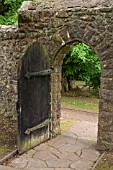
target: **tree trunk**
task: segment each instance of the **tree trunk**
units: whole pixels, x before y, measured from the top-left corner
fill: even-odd
[[[62,92],[64,92],[68,91],[68,87],[67,78],[62,78]]]
[[[67,77],[68,89],[69,92],[71,89],[71,82],[69,77]]]

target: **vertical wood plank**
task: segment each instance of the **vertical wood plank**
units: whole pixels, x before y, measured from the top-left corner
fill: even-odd
[[[47,53],[45,51],[44,47],[37,42],[35,42],[30,46],[26,52],[26,53],[23,58],[22,66],[20,76],[18,83],[18,101],[19,105],[18,114],[18,123],[19,133],[18,138],[19,136],[19,149],[20,153],[22,153],[29,149],[46,140],[49,138],[48,131],[48,126],[42,128],[34,131],[32,132],[28,135],[25,134],[25,131],[29,128],[30,128],[34,127],[43,122],[47,119],[51,117],[50,110],[50,75],[36,77],[34,76],[29,79],[25,79],[25,74],[28,72],[37,72],[49,69],[49,65]]]

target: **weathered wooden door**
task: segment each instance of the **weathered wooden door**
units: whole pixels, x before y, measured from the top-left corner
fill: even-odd
[[[34,42],[28,49],[25,55],[24,54],[21,70],[19,79],[18,84],[18,100],[17,104],[18,120],[18,138],[19,152],[22,153],[31,148],[49,139],[49,130],[51,119],[50,98],[50,75],[51,71],[49,68],[48,57],[44,47],[37,42]]]

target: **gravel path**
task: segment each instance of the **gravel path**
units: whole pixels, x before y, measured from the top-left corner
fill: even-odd
[[[64,118],[73,118],[80,121],[87,121],[91,122],[98,123],[98,113],[94,112],[85,111],[81,110],[77,110],[66,107],[63,107],[62,105],[61,112],[61,117]]]

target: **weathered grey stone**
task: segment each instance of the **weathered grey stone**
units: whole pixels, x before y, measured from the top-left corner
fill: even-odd
[[[91,149],[83,149],[82,152],[81,158],[91,160],[89,161],[96,162],[97,161],[100,155],[99,152]]]
[[[58,157],[52,154],[52,153],[45,150],[46,151],[39,151],[34,154],[33,158],[38,159],[44,160],[53,159],[57,158]]]
[[[15,107],[17,99],[17,81],[20,71],[21,67],[22,59],[27,49],[34,41],[38,41],[46,46],[48,54],[50,58],[51,68],[54,68],[56,76],[51,75],[52,92],[51,93],[52,104],[51,108],[52,112],[52,130],[51,137],[55,136],[60,133],[60,99],[61,95],[60,92],[61,88],[60,84],[61,80],[61,69],[64,57],[64,55],[68,52],[70,47],[71,47],[78,42],[83,42],[89,45],[95,51],[99,58],[102,70],[102,82],[100,92],[100,100],[106,100],[112,103],[113,99],[113,28],[113,0],[90,0],[86,1],[78,0],[63,0],[65,1],[60,0],[56,1],[47,0],[49,1],[24,2],[19,10],[18,15],[19,23],[18,27],[16,26],[0,26],[0,41],[1,39],[0,48],[0,90],[1,94],[0,99],[0,103],[1,113],[5,115],[13,118],[17,118],[16,107]],[[103,108],[101,111],[101,105],[99,111],[98,139],[103,142],[107,135],[107,131],[103,131],[102,124],[106,121],[106,117],[102,117]],[[108,130],[112,129],[111,124],[108,119],[105,126],[109,126]],[[105,108],[109,108],[108,113],[112,117],[109,104]],[[108,142],[111,148],[112,144],[110,142],[110,133],[109,135]],[[102,138],[99,138],[100,134]]]
[[[70,134],[67,135],[66,133],[66,136],[64,132],[62,136],[58,136],[55,141],[55,139],[52,139],[52,140],[48,142],[49,146],[54,146],[55,148],[59,148],[65,145],[66,144],[70,144],[75,145],[76,139],[77,138],[75,135],[75,139],[70,136]]]
[[[113,69],[103,69],[102,72],[102,76],[107,79],[108,78],[112,78],[113,76]]]
[[[28,161],[27,169],[28,167],[29,169],[32,168],[46,168],[47,166],[47,164],[43,161],[38,159],[37,161],[37,159],[29,158]]]
[[[15,170],[15,168],[10,167],[6,166],[0,165],[0,170]],[[32,168],[32,170],[54,170],[54,168]],[[23,168],[25,169],[21,168],[23,169],[18,169],[16,168],[16,170],[31,170],[31,167],[30,169],[28,168]],[[69,170],[71,169],[67,169],[65,170]],[[62,168],[61,170],[63,170]]]
[[[54,170],[54,168],[32,168],[32,170]],[[30,169],[28,168],[26,169],[22,169],[25,170],[31,170],[31,167]]]
[[[80,122],[73,127],[72,126],[69,130],[72,134],[72,132],[78,136],[79,138],[82,137],[86,137],[86,136],[90,138],[96,138],[97,136],[97,125],[98,124],[87,121],[83,121],[81,122]],[[82,124],[84,124],[84,128],[83,125]],[[75,128],[76,126],[76,130]]]
[[[75,154],[77,153],[66,152],[62,153],[58,152],[54,154],[61,159],[62,159],[62,158],[67,160],[67,159],[71,161],[75,161],[74,162],[80,159],[80,157]]]
[[[14,170],[14,168],[10,167],[5,167],[7,166],[0,165],[0,170]],[[16,169],[19,170],[21,169]]]
[[[34,150],[37,151],[46,151],[44,150],[50,151],[54,149],[52,146],[48,145],[48,143],[44,143],[40,145],[35,147]]]
[[[25,159],[26,161],[27,159],[27,166],[24,167],[26,168],[21,168],[21,170],[46,170],[62,170],[67,169],[65,170],[73,169],[77,169],[73,167],[81,167],[85,164],[84,163],[91,169],[92,166],[98,158],[99,157],[99,153],[94,149],[97,148],[91,145],[91,144],[96,145],[96,141],[94,142],[95,141],[91,138],[89,141],[87,138],[87,130],[88,129],[84,128],[86,132],[84,138],[85,139],[79,138],[78,137],[76,141],[73,145],[73,142],[71,144],[71,140],[73,141],[73,139],[71,136],[69,141],[70,143],[70,144],[65,141],[69,138],[70,132],[68,129],[65,137],[64,134],[62,134],[53,139],[52,140],[40,145],[36,147],[37,148],[35,151],[35,148],[30,150],[26,153],[28,154],[24,154],[18,157],[18,162],[17,162],[15,157],[14,160],[16,161],[16,165],[21,164],[21,162],[23,166],[23,162],[21,160]],[[80,128],[82,128],[86,126],[84,123],[84,121],[81,121],[82,125],[81,127],[77,123],[74,127],[73,125],[73,131],[75,127],[75,132],[78,125],[79,129]],[[59,147],[56,147],[56,145],[61,139],[63,145]],[[95,133],[94,131],[92,131],[94,132],[90,131],[91,133]],[[76,152],[72,152],[75,151],[75,147],[77,151]],[[7,170],[7,166],[6,165],[6,170]],[[84,120],[84,116],[82,119]],[[93,129],[94,130],[94,127],[92,126]],[[48,146],[49,144],[49,147],[45,147]],[[94,116],[97,117],[97,115]],[[91,123],[94,124],[94,122]],[[52,149],[49,148],[53,147],[52,148]],[[11,166],[13,165],[11,164],[10,164]],[[87,117],[89,116],[88,114]],[[96,119],[95,122],[96,124]],[[82,132],[81,130],[80,133]],[[60,149],[61,147],[61,151]],[[32,159],[31,157],[32,155]],[[92,164],[91,162],[92,160]]]
[[[111,102],[107,100],[101,100],[99,104],[99,106],[102,112],[101,115],[105,116],[104,115],[107,117],[111,117],[110,118],[112,117],[113,109],[113,104],[112,100]]]
[[[105,89],[101,89],[100,92],[100,96],[103,100],[107,100],[112,102],[113,100],[113,90]]]
[[[74,153],[79,149],[74,145],[68,144],[65,144],[65,145],[59,148],[58,148],[61,153],[65,153],[68,152],[71,153],[69,152]]]
[[[87,161],[87,163],[85,159],[81,159],[76,162],[71,164],[70,167],[76,170],[82,170],[80,169],[85,170],[90,170],[93,165],[93,162],[89,161]]]
[[[20,156],[22,157],[20,158],[26,158],[26,159],[31,157],[32,158],[35,152],[35,150],[31,149]]]
[[[102,89],[106,89],[113,90],[112,83],[113,85],[113,79],[111,75],[110,78],[105,78],[101,79],[101,87]]]
[[[20,169],[18,168],[22,169],[20,168],[25,168],[27,166],[28,160],[27,159],[23,157],[24,158],[17,158],[11,161],[11,163],[12,167],[16,168]]]
[[[55,168],[55,170],[73,170],[70,168]]]
[[[48,166],[48,167],[61,168],[68,168],[69,166],[72,162],[73,161],[71,161],[67,159],[68,160],[64,159],[49,159],[51,160],[46,160],[46,162]]]

